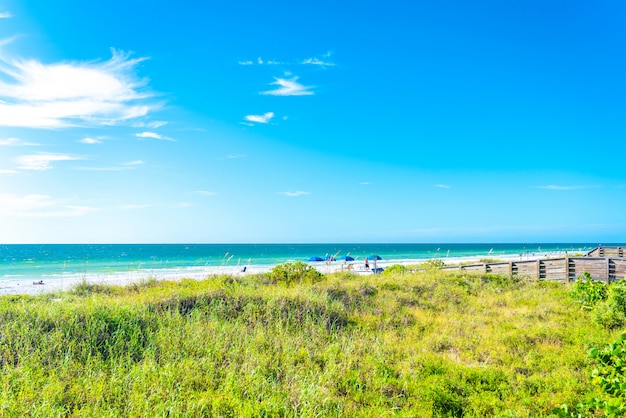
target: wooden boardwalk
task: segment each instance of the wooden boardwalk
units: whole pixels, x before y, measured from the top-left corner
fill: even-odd
[[[624,258],[624,247],[619,247],[599,247],[580,257],[549,258],[534,260],[486,263],[482,263],[454,266],[446,266],[442,269],[459,270],[480,273],[489,273],[509,275],[521,275],[536,279],[551,280],[573,281],[587,272],[596,280],[604,281],[608,283],[626,278],[626,258]]]

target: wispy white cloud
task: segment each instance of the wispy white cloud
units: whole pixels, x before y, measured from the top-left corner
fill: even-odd
[[[99,139],[90,137],[86,137],[82,139],[79,142],[86,144],[91,144],[89,145],[95,144],[99,144],[103,142]]]
[[[536,188],[540,189],[551,190],[566,191],[583,189],[596,187],[598,186],[580,185],[567,186],[561,185],[546,185],[542,186],[536,186]]]
[[[32,59],[10,59],[0,55],[0,97],[0,126],[47,128],[94,125],[111,125],[146,116],[151,111],[161,106],[153,100],[154,95],[146,91],[147,80],[136,78],[134,71],[135,66],[147,58],[131,58],[129,54],[112,49],[112,58],[103,62],[65,62],[48,64]]]
[[[269,85],[275,85],[280,86],[273,90],[265,91],[259,93],[263,95],[284,96],[295,96],[314,95],[314,91],[309,90],[313,88],[312,86],[305,86],[297,82],[298,77],[294,77],[290,79],[278,78],[275,77],[275,81]]]
[[[436,184],[435,186],[436,188],[447,189],[451,189],[451,186],[446,184]]]
[[[245,116],[245,119],[250,122],[265,124],[269,123],[271,119],[275,116],[273,112],[267,112],[262,115],[249,115]]]
[[[52,162],[66,161],[81,160],[82,158],[65,154],[43,153],[27,155],[18,157],[16,160],[19,169],[41,171],[52,169]]]
[[[284,192],[279,192],[279,194],[290,197],[297,197],[311,194],[310,192],[300,191],[295,191],[293,192],[288,191]]]
[[[321,60],[317,58],[308,58],[304,60],[301,63],[305,65],[316,65],[322,67],[330,67],[335,66],[335,64],[329,61]]]
[[[143,132],[135,134],[136,137],[141,138],[149,138],[161,140],[172,141],[176,141],[175,139],[153,132],[149,132],[145,131],[147,132]]]
[[[0,175],[7,175],[16,174],[17,172],[16,170],[4,169],[0,169]]]
[[[214,196],[218,194],[216,193],[211,191],[201,190],[197,190],[199,191],[195,191],[194,193],[201,196]]]
[[[259,57],[255,60],[239,60],[237,64],[245,66],[260,65],[283,65],[287,66],[300,65],[314,65],[322,67],[331,67],[337,65],[329,60],[331,54],[327,53],[322,55],[321,57],[313,57],[292,61],[270,60],[265,60],[261,57]]]
[[[131,161],[128,162],[122,164],[124,165],[127,166],[136,166],[145,164],[146,163],[142,160],[135,160]]]
[[[8,138],[6,139],[0,139],[0,146],[35,146],[39,144],[37,144],[24,141],[18,138]]]
[[[1,10],[0,13],[0,19],[5,18],[9,18],[13,17],[11,13],[6,11],[2,12]]]
[[[158,121],[144,122],[136,122],[131,125],[135,128],[144,128],[157,129],[168,124],[168,122],[166,121],[162,121],[156,120]]]
[[[359,182],[360,185],[370,185],[373,183],[369,182],[363,181],[365,182]]]
[[[134,170],[137,166],[145,164],[143,160],[136,160],[132,161],[123,163],[117,165],[109,166],[95,167],[97,166],[86,166],[76,167],[76,170],[87,171],[121,171]]]
[[[90,207],[70,204],[69,200],[55,199],[48,195],[36,194],[31,194],[20,196],[12,194],[0,194],[0,215],[5,216],[9,216],[37,218],[52,217],[68,217],[83,216],[89,213],[96,211],[97,209]]]

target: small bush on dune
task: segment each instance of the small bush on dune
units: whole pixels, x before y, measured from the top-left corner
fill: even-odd
[[[608,295],[605,300],[598,303],[595,309],[596,319],[597,322],[608,329],[614,329],[622,327],[626,324],[626,283],[623,281],[619,281],[609,286]]]
[[[83,281],[78,284],[72,289],[72,293],[78,296],[85,296],[97,294],[101,294],[110,295],[119,294],[122,289],[118,286],[98,284],[88,283],[87,281]]]
[[[420,267],[428,269],[439,269],[445,266],[445,262],[439,259],[430,259],[420,265]]]
[[[395,264],[388,267],[383,270],[382,275],[384,276],[399,275],[403,275],[407,272],[407,267],[403,265],[397,264]]]
[[[622,334],[615,342],[603,349],[592,348],[589,353],[589,357],[595,366],[591,375],[593,385],[600,390],[601,395],[579,403],[573,408],[567,405],[563,405],[553,411],[557,416],[562,417],[603,416],[614,417],[626,415],[626,371],[624,365],[626,361],[626,334]]]
[[[604,327],[608,329],[614,329],[622,327],[626,324],[626,281],[622,280],[611,284],[606,284],[592,279],[591,275],[587,271],[576,281],[572,294],[580,303],[583,310],[591,311],[596,322]]]
[[[270,273],[270,278],[276,283],[281,283],[289,286],[296,283],[299,284],[313,284],[322,281],[325,276],[314,268],[302,262],[297,262],[295,263],[286,263],[275,266]]]
[[[606,299],[607,295],[607,285],[601,282],[593,280],[591,276],[588,272],[584,272],[582,277],[578,278],[574,286],[573,296],[578,300],[584,310],[590,310],[594,308],[597,303]]]

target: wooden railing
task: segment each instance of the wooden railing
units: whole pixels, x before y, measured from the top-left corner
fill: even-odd
[[[626,278],[626,258],[621,256],[615,257],[600,257],[586,256],[584,257],[570,257],[520,261],[485,263],[451,266],[446,266],[442,269],[462,270],[470,272],[520,275],[547,280],[556,280],[573,281],[587,272],[595,279],[604,281],[608,283]]]
[[[624,257],[624,247],[618,246],[602,247],[600,246],[591,251],[586,255],[589,257]]]

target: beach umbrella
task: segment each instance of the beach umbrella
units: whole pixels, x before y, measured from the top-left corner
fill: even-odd
[[[356,260],[352,257],[348,255],[344,256],[342,256],[337,258],[337,260],[342,261],[352,261]]]
[[[315,256],[311,256],[313,257],[309,257],[306,261],[311,262],[320,262],[325,260],[321,257]]]
[[[378,255],[376,254],[371,254],[373,255],[369,255],[368,258],[369,260],[373,261],[374,269],[376,269],[377,265],[376,266],[376,261],[381,260],[383,259]]]

